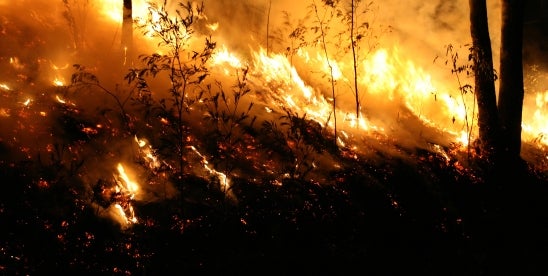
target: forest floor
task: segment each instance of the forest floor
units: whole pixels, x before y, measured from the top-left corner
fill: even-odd
[[[231,189],[238,202],[229,200],[211,179],[182,174],[175,181],[179,196],[159,201],[144,203],[134,202],[140,221],[124,229],[110,219],[98,216],[88,200],[94,196],[79,188],[78,176],[59,177],[60,167],[42,165],[35,159],[13,162],[8,159],[13,150],[2,142],[0,170],[2,176],[0,212],[0,272],[5,275],[27,275],[63,272],[79,274],[140,275],[182,273],[198,274],[221,273],[228,275],[260,274],[265,275],[291,274],[434,275],[531,275],[546,275],[548,251],[548,188],[545,173],[531,167],[513,179],[499,179],[481,171],[465,170],[430,152],[418,150],[412,163],[404,158],[387,156],[383,163],[370,164],[366,161],[354,161],[329,177],[336,182],[330,185],[302,180],[288,179],[279,184],[253,182],[243,178],[233,178]]]

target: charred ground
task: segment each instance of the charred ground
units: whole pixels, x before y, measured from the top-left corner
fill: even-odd
[[[545,172],[537,166],[528,165],[526,169],[517,171],[513,179],[500,179],[479,162],[472,162],[466,167],[459,164],[457,153],[449,159],[435,152],[392,145],[390,151],[374,150],[374,143],[391,143],[387,140],[371,139],[370,153],[382,158],[369,159],[330,145],[329,136],[314,136],[316,142],[337,159],[341,166],[329,172],[323,181],[313,181],[290,176],[277,183],[268,174],[262,179],[233,176],[230,190],[238,201],[229,198],[217,179],[185,173],[169,175],[177,192],[175,196],[147,202],[134,202],[140,222],[124,229],[110,219],[98,215],[94,203],[99,203],[98,190],[91,189],[85,180],[97,160],[109,156],[107,144],[123,132],[106,124],[98,131],[87,130],[105,122],[105,117],[93,117],[69,105],[43,99],[48,116],[56,122],[52,127],[31,129],[37,137],[52,132],[53,141],[39,140],[38,144],[53,144],[55,149],[41,153],[20,140],[1,140],[0,172],[2,176],[0,216],[2,221],[0,270],[5,274],[41,274],[55,272],[94,274],[164,274],[168,273],[289,274],[300,272],[315,274],[340,274],[355,271],[376,275],[419,273],[430,275],[485,275],[514,268],[521,272],[536,274],[546,270],[546,205],[548,201]],[[14,120],[21,124],[44,117],[40,112],[21,107]],[[14,136],[21,127],[14,124]],[[95,156],[90,155],[89,147],[94,148]]]

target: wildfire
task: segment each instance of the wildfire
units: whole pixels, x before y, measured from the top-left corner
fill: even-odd
[[[153,23],[159,21],[160,15],[153,7],[152,4],[153,2],[146,0],[132,0],[132,21],[137,23],[138,25],[142,25],[146,23],[147,17],[152,23],[147,25],[148,33],[150,34],[146,36],[149,40],[156,29],[161,29],[157,23]],[[123,21],[123,2],[118,0],[100,0],[99,6],[102,14],[109,19],[120,25]],[[157,50],[160,52],[160,49]]]
[[[66,104],[66,101],[63,99],[58,95],[56,95],[56,99],[59,103]]]
[[[115,201],[114,206],[118,213],[118,217],[123,221],[125,225],[134,223],[138,222],[132,203],[136,195],[139,190],[138,184],[129,177],[126,172],[124,166],[119,162],[117,166],[118,175],[115,175],[116,186],[114,187],[114,191],[113,200]]]
[[[149,168],[153,169],[157,169],[161,167],[161,163],[155,154],[153,149],[151,145],[148,145],[147,141],[143,139],[141,139],[136,136],[135,135],[135,140],[138,146],[140,151],[143,158],[146,162]]]
[[[209,24],[206,25],[206,27],[212,31],[216,31],[218,29],[219,25],[219,23],[217,22]]]
[[[65,86],[65,81],[61,78],[55,78],[53,81],[53,85],[61,87],[59,86]]]
[[[101,0],[99,4],[102,14],[108,18],[116,22],[121,23],[123,20],[123,1],[115,0]],[[143,17],[147,14],[149,6],[149,1],[143,0],[132,0],[132,13],[134,18]]]
[[[470,140],[472,140],[472,139],[469,134],[469,133],[465,131],[461,131],[460,135],[457,137],[456,141],[462,145],[463,145],[463,148],[467,146],[468,146]]]
[[[21,63],[17,57],[10,57],[10,63],[14,69],[18,70],[22,70],[25,66]]]
[[[212,60],[212,64],[215,65],[222,65],[227,64],[236,69],[244,67],[243,64],[240,59],[233,54],[234,53],[229,52],[225,45],[223,45],[213,56]],[[222,67],[223,70],[226,75],[230,75],[230,70],[226,67]]]
[[[130,199],[133,199],[135,195],[139,188],[139,187],[136,182],[130,179],[128,175],[127,175],[123,166],[121,163],[118,163],[117,168],[119,175],[119,177],[124,181],[118,181],[119,187],[123,190],[127,191],[130,195]]]
[[[261,48],[259,51],[254,53],[254,64],[255,72],[252,74],[263,80],[265,85],[272,87],[278,87],[279,98],[276,99],[280,106],[289,106],[302,114],[306,113],[313,119],[318,121],[321,124],[325,124],[328,120],[331,110],[330,103],[324,97],[316,95],[316,91],[304,82],[295,68],[283,54],[267,54],[265,49]]]
[[[548,112],[545,111],[548,106],[548,90],[547,90],[543,92],[536,92],[534,97],[530,97],[528,100],[524,100],[525,104],[530,107],[534,107],[535,108],[526,109],[524,106],[524,117],[522,125],[523,133],[523,139],[535,142],[548,147],[548,137],[545,136],[548,134]]]
[[[193,146],[189,146],[189,148],[193,151],[202,159],[202,163],[207,172],[217,177],[224,191],[229,191],[230,185],[230,181],[228,177],[224,173],[217,171],[209,166],[209,163],[206,157],[201,153]],[[229,195],[231,194],[230,192]]]

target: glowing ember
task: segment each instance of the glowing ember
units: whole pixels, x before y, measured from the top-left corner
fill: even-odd
[[[21,63],[20,62],[18,58],[16,57],[11,57],[10,59],[10,63],[14,69],[18,70],[22,70],[25,66]]]
[[[56,99],[59,103],[66,104],[66,101],[61,98],[59,97],[61,96],[56,95]]]
[[[212,31],[216,31],[218,29],[219,25],[219,23],[217,22],[215,23],[207,24],[206,26]]]
[[[11,90],[9,86],[6,84],[2,83],[1,85],[0,83],[0,88],[4,90],[8,90],[7,91]]]
[[[138,146],[140,151],[143,158],[146,162],[149,168],[153,169],[157,169],[161,167],[161,163],[155,154],[154,150],[153,150],[152,146],[148,145],[146,140],[142,139],[140,139],[136,136],[135,135],[135,140]]]
[[[0,108],[0,116],[4,117],[8,117],[10,116],[9,111],[9,110],[4,108]]]
[[[226,175],[226,174],[217,171],[209,166],[209,163],[205,157],[193,146],[189,146],[189,148],[193,150],[201,159],[202,157],[202,163],[205,169],[211,174],[216,176],[221,184],[225,191],[228,191],[230,187],[230,182]]]
[[[87,134],[93,135],[98,134],[98,131],[95,129],[91,127],[84,127],[83,129],[82,127],[82,132],[86,133]]]
[[[65,81],[61,78],[56,78],[53,80],[53,84],[56,86],[65,86]]]

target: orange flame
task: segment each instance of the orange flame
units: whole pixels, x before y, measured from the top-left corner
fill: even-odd
[[[114,207],[117,211],[117,216],[124,224],[126,227],[128,224],[137,223],[138,221],[134,209],[131,203],[138,191],[139,187],[137,183],[132,180],[127,174],[122,164],[118,162],[117,169],[119,174],[116,180],[117,186],[114,187],[116,193],[119,194],[118,201],[114,205]]]
[[[7,84],[1,83],[0,86],[0,88],[4,90],[9,91],[11,90],[9,86]]]
[[[153,148],[149,145],[145,139],[141,139],[136,136],[135,135],[135,140],[143,157],[143,158],[151,169],[156,169],[160,168],[161,164],[161,163],[158,158],[155,154]]]
[[[230,180],[227,176],[227,175],[214,169],[210,167],[209,163],[206,157],[201,153],[193,146],[189,146],[189,148],[195,152],[202,160],[203,167],[205,168],[207,172],[217,177],[223,189],[230,197],[235,198],[235,197],[230,189]]]
[[[128,175],[127,175],[123,166],[121,163],[118,163],[117,168],[120,177],[123,181],[123,183],[118,183],[120,184],[124,184],[120,187],[127,191],[131,196],[131,200],[134,197],[139,188],[139,187],[136,182],[130,179]]]
[[[56,78],[53,80],[53,84],[56,86],[65,86],[65,81],[61,78]]]
[[[548,89],[547,91],[534,93],[534,96],[524,100],[524,116],[522,124],[523,133],[522,134],[524,140],[536,142],[541,145],[548,146],[548,112],[546,111],[548,106]]]

